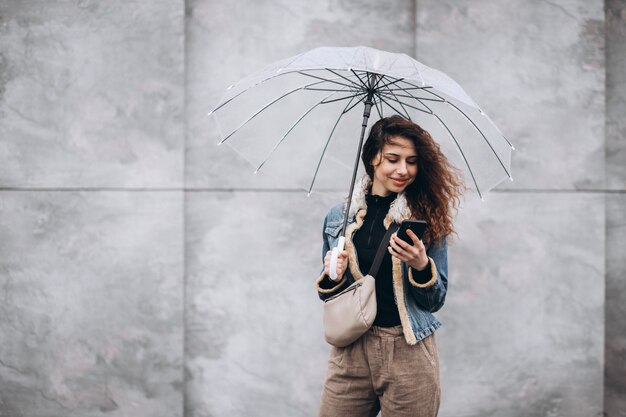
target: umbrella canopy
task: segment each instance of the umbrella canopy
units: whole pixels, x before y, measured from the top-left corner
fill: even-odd
[[[483,194],[506,178],[510,178],[510,160],[512,145],[468,94],[453,80],[443,73],[424,65],[404,54],[396,54],[361,46],[357,47],[321,47],[272,64],[231,86],[218,105],[210,113],[215,119],[222,138],[218,144],[226,143],[255,167],[255,173],[265,167],[272,157],[278,162],[288,160],[289,164],[275,164],[288,167],[288,172],[276,172],[283,177],[301,179],[310,195],[316,183],[329,182],[334,185],[346,183],[337,167],[323,166],[325,160],[352,174],[343,224],[343,233],[333,251],[330,266],[331,279],[336,279],[336,267],[339,252],[343,250],[345,234],[364,135],[370,117],[379,118],[395,113],[416,122],[438,139],[444,152],[453,164],[464,169],[481,198]],[[352,133],[338,134],[338,125],[353,114],[360,115],[360,103],[364,103],[359,140]],[[357,121],[346,123],[355,130]],[[355,163],[348,166],[351,152]]]
[[[452,163],[463,170],[469,187],[475,189],[482,199],[485,193],[507,178],[511,179],[510,162],[513,146],[472,98],[450,77],[405,55],[360,47],[322,47],[273,63],[243,79],[229,88],[216,107],[209,113],[214,119],[221,137],[219,144],[227,144],[252,165],[255,173],[261,170],[289,179],[310,193],[315,190],[344,188],[352,173],[351,196],[362,142],[356,135],[359,124],[364,130],[369,118],[377,119],[396,113],[415,122],[431,133]]]

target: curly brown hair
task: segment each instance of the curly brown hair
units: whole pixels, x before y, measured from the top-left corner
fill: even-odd
[[[413,218],[426,220],[429,224],[422,241],[427,245],[439,241],[455,232],[453,224],[453,215],[458,209],[460,198],[465,189],[460,170],[452,165],[447,159],[441,150],[439,145],[428,132],[415,123],[398,115],[395,115],[378,120],[372,127],[363,148],[362,159],[367,173],[373,181],[375,167],[371,164],[386,143],[393,143],[394,137],[401,137],[411,140],[416,147],[418,170],[416,178],[405,190],[406,196]]]

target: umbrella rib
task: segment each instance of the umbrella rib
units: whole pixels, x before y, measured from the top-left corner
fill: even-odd
[[[477,129],[496,157],[509,178],[512,179],[512,177],[499,156],[488,139],[486,137],[482,131],[468,115],[453,103],[446,101],[446,103],[454,107],[458,111]]]
[[[414,106],[407,103],[403,103],[407,106],[414,109],[428,114],[432,114],[432,110],[424,105],[424,104],[420,102],[419,98],[414,96],[409,93],[407,93],[411,96],[404,96],[402,97],[412,98],[419,102],[426,107],[429,111],[426,111],[417,107]],[[396,96],[397,97],[398,96],[394,94],[394,96]],[[400,101],[399,99],[396,101]]]
[[[409,95],[397,94],[396,92],[396,96],[400,97],[411,98],[415,99],[419,98],[423,100],[437,102],[443,102],[443,100],[436,99],[425,97],[417,97],[413,95]],[[415,89],[406,88],[408,89],[403,88],[400,88],[396,89],[388,89],[386,90],[390,92],[395,91],[404,91],[408,94],[410,94],[411,93],[407,90],[413,90]]]
[[[393,100],[399,103],[403,108],[407,114],[408,116],[408,110],[404,107],[405,105],[416,110],[424,112],[425,113],[429,113],[424,110],[413,106],[407,103],[405,103],[400,100],[396,94],[389,90],[389,94],[393,95]],[[391,97],[386,96],[387,98],[392,99]],[[410,116],[408,120],[411,120]],[[384,94],[386,93],[381,93]]]
[[[326,91],[328,92],[337,91],[337,89],[329,88],[305,88],[305,90],[310,91]],[[356,92],[361,90],[351,89],[350,91]]]
[[[398,110],[394,107],[387,101],[381,96],[379,94],[378,96],[382,101],[383,102],[389,107],[395,111],[396,113],[401,114],[402,112]],[[410,120],[410,118],[407,113],[408,120]]]
[[[317,79],[322,80],[322,82],[328,82],[340,85],[344,87],[352,87],[352,85],[345,84],[334,80],[337,80],[335,79],[327,79],[317,76],[300,71],[297,72],[302,75],[303,75]],[[352,82],[353,81],[348,81],[350,82],[354,85],[358,85],[357,84]]]
[[[255,87],[265,82],[282,75],[290,73],[288,72],[283,72],[282,73],[280,69],[273,75],[263,79],[243,90],[223,103],[220,104],[208,113],[210,115],[242,94]],[[301,56],[305,53],[303,53],[296,56],[288,65],[290,65]],[[239,82],[230,86],[229,89],[235,87]],[[300,70],[303,71],[305,70]]]
[[[412,86],[410,87],[400,87],[393,89],[396,90],[422,90],[429,87],[418,87],[413,85],[415,84],[409,84],[409,82],[404,79],[402,81]]]
[[[358,101],[351,105],[351,107],[345,112],[349,112],[350,111],[357,105],[362,101],[360,100]],[[364,92],[359,95],[363,96],[366,96],[367,94],[367,92]]]
[[[369,87],[353,69],[350,69],[351,72],[358,78],[360,82],[362,87],[366,89],[370,88]]]
[[[497,126],[486,113],[483,112],[482,115],[487,118],[487,119],[491,124],[505,140],[508,143],[512,150],[515,150],[515,147],[501,131]]]
[[[335,91],[316,103],[300,116],[296,121],[287,131],[275,145],[271,152],[267,156],[257,168],[255,171],[256,174],[267,161],[275,151],[278,147],[285,139],[289,134],[299,123],[307,115],[318,106],[323,103],[323,101],[335,94],[341,91]]]
[[[411,93],[407,90],[422,90],[432,95],[434,95],[439,98],[438,99],[426,98],[422,98],[429,101],[443,102],[446,100],[445,99],[432,93],[429,89],[433,88],[429,86],[423,87],[418,86],[406,80],[402,80],[404,81],[402,82],[412,87],[406,88],[408,87],[402,87],[398,86],[399,88],[400,89],[405,91],[409,94]]]
[[[414,95],[412,95],[409,90],[417,90],[413,88],[400,88],[398,89],[389,89],[389,91],[403,91],[410,95],[410,96],[398,94],[399,97],[411,98],[423,100],[433,102],[441,103],[445,102],[445,100],[435,99],[436,98],[422,97],[418,97]],[[422,90],[424,89],[419,89]]]
[[[351,104],[355,97],[352,98],[346,105],[344,109],[339,116],[336,121],[330,133],[318,162],[316,168],[311,184],[308,190],[308,195],[310,195],[320,168],[323,159],[329,144],[334,133],[338,125],[344,114],[348,112],[348,108]]]
[[[466,113],[453,103],[449,101],[435,93],[427,90],[427,92],[443,100],[443,102],[453,107],[465,117],[474,127],[481,135],[486,143],[487,143],[491,150],[498,160],[500,164],[509,178],[512,179],[512,177],[493,147],[482,131],[475,123]],[[483,114],[482,110],[478,110]],[[507,142],[506,138],[504,138]]]
[[[406,109],[402,103],[396,100],[394,100],[390,97],[386,97],[391,101],[392,100],[398,102],[404,111],[406,115],[407,120],[411,120],[411,118]],[[380,93],[375,93],[378,97],[390,107],[400,114],[401,112],[398,111],[386,101]]]
[[[309,84],[293,89],[264,105],[262,108],[257,111],[245,121],[222,140],[217,144],[221,144],[220,145],[230,138],[233,135],[259,114],[273,104],[287,96],[297,91],[305,89],[310,86],[314,85],[319,84],[326,81],[325,79],[324,81],[320,81]]]
[[[378,74],[376,75],[381,75],[380,76],[372,88],[375,90],[377,90],[381,88],[385,88],[390,85],[397,83],[398,81],[402,81],[402,79],[400,78],[393,77],[389,75]],[[380,86],[379,85],[383,80],[387,80],[390,79],[397,80]],[[365,74],[370,74],[370,73],[366,71]],[[372,73],[375,74],[377,73]]]
[[[331,69],[327,68],[325,68],[325,70],[330,72],[335,75],[342,78],[348,82],[355,86],[355,88],[360,88],[358,83],[354,82],[356,81],[351,80],[344,76],[338,73]]]
[[[379,116],[381,119],[383,118],[382,105],[380,100],[374,100],[374,104]],[[379,109],[378,105],[381,104],[381,108]]]
[[[393,99],[389,94],[383,93],[382,92],[378,94],[380,94],[389,99],[391,99],[399,103],[402,103],[403,105],[415,110],[431,115],[432,115],[432,112],[424,110],[402,101],[396,98],[397,99]]]
[[[483,200],[483,197],[472,170],[470,165],[466,158],[464,153],[456,138],[447,126],[438,115],[433,112],[433,114],[437,119],[444,127],[456,145],[459,152],[469,171],[478,193],[481,200]]]
[[[456,138],[452,132],[439,116],[432,111],[432,109],[423,103],[421,104],[430,110],[432,115],[438,120],[440,124],[444,127],[455,144],[459,152],[469,171],[473,181],[475,185],[480,198],[483,199],[482,194],[476,180],[470,165],[461,147]]]
[[[385,77],[384,75],[379,76],[381,77],[377,77],[377,79],[375,83],[372,87],[373,90],[375,90],[379,87],[378,86],[380,83]]]
[[[391,85],[397,84],[399,82],[404,81],[404,79],[398,79],[394,77],[386,76],[385,77],[393,79],[394,81],[388,83],[379,87],[380,88],[386,88]],[[390,88],[389,90],[391,91]]]
[[[358,96],[363,94],[365,93],[358,93],[352,95],[339,98],[331,100],[325,100],[320,104],[327,104],[335,102],[344,100]]]
[[[208,113],[208,115],[210,115],[218,110],[239,96],[244,93],[260,84],[261,84],[269,80],[284,74],[278,73],[277,74],[262,80],[257,83],[252,85],[238,93],[223,103],[220,104]],[[234,85],[229,88],[236,86]]]
[[[415,89],[428,90],[434,88],[433,86],[419,86],[405,79],[405,80],[402,81]],[[429,90],[428,92],[430,92]]]

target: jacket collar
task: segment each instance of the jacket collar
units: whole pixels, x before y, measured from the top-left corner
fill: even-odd
[[[367,173],[364,173],[355,185],[350,208],[349,218],[355,218],[356,214],[361,210],[367,210],[366,196],[371,192],[372,181]],[[404,220],[411,218],[411,211],[406,198],[405,192],[401,192],[397,196],[391,204],[387,215],[384,222],[387,228],[391,222],[395,222],[399,224]],[[347,201],[344,205],[344,213],[347,205]]]

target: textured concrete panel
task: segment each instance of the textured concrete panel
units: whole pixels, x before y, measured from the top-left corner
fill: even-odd
[[[34,1],[11,1],[0,4],[0,176],[2,186],[67,187],[178,186],[182,184],[184,80],[183,65],[184,7],[181,1],[152,2],[132,1]]]
[[[0,201],[0,284],[2,301],[0,309],[0,415],[37,417],[156,416],[182,416],[183,392],[183,291],[181,277],[183,272],[182,193],[134,193],[4,192]]]
[[[321,243],[323,216],[335,199],[307,198],[304,193],[258,192],[188,193],[186,238],[187,252],[187,316],[186,361],[187,383],[186,408],[189,417],[212,416],[311,416],[316,414],[329,349],[324,341],[321,323],[322,304],[317,295],[314,282],[321,269]]]
[[[604,199],[602,195],[582,193],[545,194],[539,193],[492,193],[486,203],[472,202],[461,212],[457,224],[460,239],[450,248],[450,288],[446,307],[439,316],[444,324],[438,342],[442,352],[442,416],[560,416],[583,417],[602,415],[604,301]]]
[[[606,417],[621,417],[626,415],[626,323],[624,319],[626,315],[626,266],[625,250],[626,246],[626,194],[617,194],[607,196],[606,201],[607,205],[606,209],[607,213],[606,258],[607,271],[606,278],[606,349],[605,386],[605,407]]]
[[[212,119],[206,113],[215,106],[229,85],[270,63],[321,46],[348,46],[365,45],[396,52],[412,53],[414,49],[414,2],[409,0],[325,1],[311,2],[302,0],[294,1],[283,0],[251,2],[194,0],[187,3],[187,122],[188,130],[186,180],[186,187],[211,187],[286,188],[295,187],[288,176],[263,178],[261,174],[256,178],[252,178],[253,167],[226,146],[216,147],[220,138]],[[324,134],[318,129],[298,133],[298,141],[321,140]],[[360,119],[355,122],[352,133],[357,140],[360,129]],[[289,167],[298,170],[297,161],[288,161]],[[258,118],[255,123],[269,123]],[[327,130],[333,126],[329,121]]]
[[[604,14],[602,1],[570,0],[546,1],[483,0],[467,2],[454,0],[417,0],[417,59],[447,73],[460,83],[491,117],[517,149],[512,155],[514,183],[504,181],[500,188],[586,189],[603,187],[604,173],[604,105],[605,101]]]
[[[626,45],[626,2],[622,0],[606,0],[606,107],[606,183],[608,189],[626,189]]]

